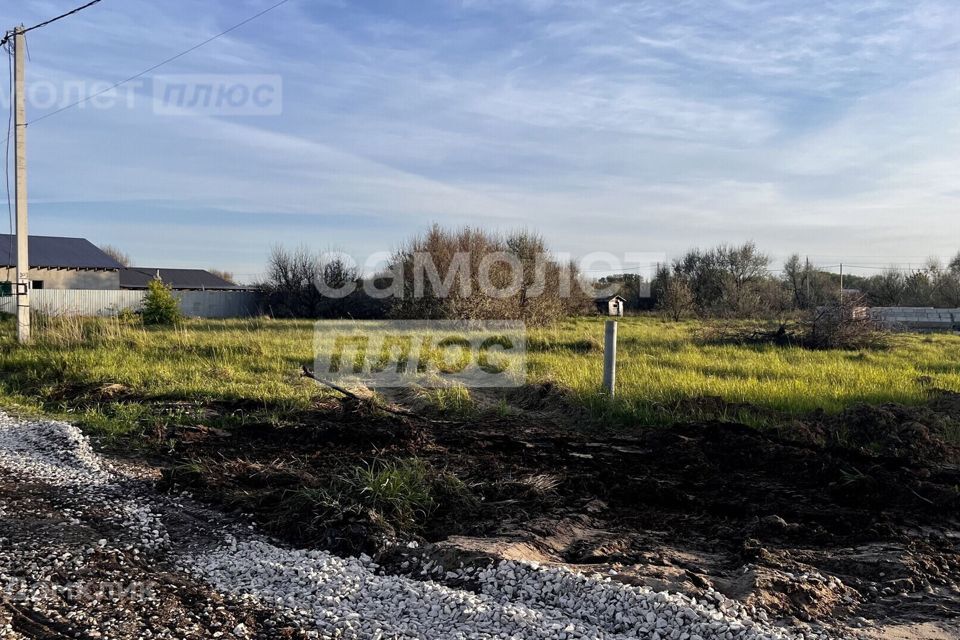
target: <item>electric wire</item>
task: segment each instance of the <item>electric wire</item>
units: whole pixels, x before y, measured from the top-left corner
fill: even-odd
[[[33,30],[44,27],[57,21],[79,12],[100,2],[102,0],[93,0],[83,5],[72,10],[27,28],[8,31],[0,42],[0,46],[4,46],[16,32],[26,33]]]
[[[191,47],[176,54],[144,70],[117,82],[106,88],[60,108],[29,121],[28,125],[41,121],[77,106],[145,75],[196,50],[266,14],[291,0],[279,0],[278,2]]]

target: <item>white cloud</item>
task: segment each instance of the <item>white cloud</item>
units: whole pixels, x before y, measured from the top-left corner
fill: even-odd
[[[322,13],[297,2],[172,64],[166,72],[281,73],[286,87],[283,117],[243,120],[156,117],[144,103],[132,111],[75,110],[44,121],[31,131],[31,185],[34,196],[47,201],[165,202],[184,211],[192,207],[251,213],[316,214],[317,228],[297,232],[327,237],[323,219],[344,214],[399,221],[412,233],[427,220],[541,228],[561,251],[679,251],[692,245],[754,238],[775,254],[800,251],[879,253],[950,253],[956,231],[958,135],[957,42],[960,8],[946,1],[913,3],[861,0],[840,3],[789,1],[580,2],[468,0],[422,16],[414,11],[382,16],[354,3],[328,4]],[[206,3],[204,7],[179,0],[167,3],[132,1],[82,13],[76,22],[32,39],[32,77],[117,79],[196,43],[260,7],[259,3]],[[366,223],[363,233],[337,229],[338,238],[389,246],[398,239]],[[234,236],[253,243],[258,234],[237,230]],[[36,4],[37,20],[53,11]],[[277,221],[274,236],[288,234]]]

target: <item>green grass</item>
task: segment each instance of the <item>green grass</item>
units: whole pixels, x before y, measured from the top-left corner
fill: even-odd
[[[402,529],[408,530],[416,527],[418,522],[424,521],[434,507],[432,486],[435,475],[424,462],[416,458],[409,458],[404,460],[375,462],[365,466],[355,467],[352,472],[342,477],[341,481],[357,502],[369,509],[381,514],[389,521],[395,523]]]
[[[38,323],[36,342],[24,348],[15,345],[13,323],[8,319],[0,323],[0,405],[72,417],[103,435],[119,436],[135,431],[161,439],[166,423],[235,425],[248,420],[283,422],[289,414],[309,409],[326,391],[298,377],[299,366],[313,361],[313,322],[270,320],[187,321],[175,328],[153,328],[113,319]],[[611,403],[601,392],[603,319],[595,318],[570,320],[530,332],[527,368],[532,382],[549,380],[569,389],[574,399],[596,415],[619,424],[655,423],[685,417],[677,404],[691,398],[714,396],[731,403],[745,403],[770,411],[799,414],[820,408],[832,413],[857,402],[923,403],[932,387],[960,392],[960,335],[895,335],[888,349],[872,351],[818,351],[770,346],[702,345],[695,340],[699,322],[672,323],[649,317],[622,319],[619,329],[618,397]],[[477,410],[468,392],[455,387],[427,394],[440,409],[467,415]],[[110,384],[124,385],[121,393],[110,397],[97,389]],[[216,402],[231,409],[212,414],[204,407]]]
[[[581,403],[613,416],[656,421],[663,418],[664,409],[691,398],[714,396],[731,403],[743,403],[790,414],[802,414],[819,408],[833,413],[858,402],[919,404],[926,400],[931,388],[960,391],[960,335],[892,335],[889,348],[869,351],[817,351],[794,347],[704,344],[695,339],[703,324],[696,322],[673,323],[653,318],[626,318],[618,327],[618,399],[611,404],[600,392],[597,382],[602,378],[602,359],[594,354],[578,355],[578,349],[567,347],[603,334],[602,319],[576,319],[535,333],[530,369],[534,377],[547,377],[573,390]]]
[[[103,435],[122,435],[133,430],[152,431],[158,421],[194,423],[203,415],[203,404],[217,401],[241,408],[228,412],[231,423],[247,419],[282,421],[285,414],[309,408],[325,391],[298,376],[300,366],[312,362],[313,321],[274,321],[262,319],[239,321],[187,321],[175,328],[141,326],[113,319],[38,323],[33,344],[21,348],[15,344],[13,323],[7,320],[0,324],[0,403],[23,410],[36,410],[79,419]],[[110,384],[124,385],[125,391],[116,397],[103,398],[97,389]],[[156,403],[165,403],[162,413],[156,410]],[[187,406],[178,406],[177,401],[188,401]]]

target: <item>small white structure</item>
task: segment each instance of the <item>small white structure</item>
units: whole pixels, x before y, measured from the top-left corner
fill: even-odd
[[[622,317],[624,314],[626,299],[619,295],[613,295],[615,296],[596,298],[595,302],[598,312],[602,315]]]

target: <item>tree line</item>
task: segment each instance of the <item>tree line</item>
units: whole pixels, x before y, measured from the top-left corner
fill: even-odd
[[[522,320],[530,324],[541,324],[588,311],[592,306],[590,283],[583,277],[575,263],[553,259],[541,235],[527,231],[499,234],[473,228],[449,229],[434,225],[425,233],[411,238],[391,255],[388,264],[374,274],[364,277],[358,268],[339,255],[316,253],[304,247],[291,250],[279,246],[272,248],[264,281],[259,284],[266,312],[278,317],[377,319],[381,318],[483,320]]]
[[[945,265],[933,258],[917,269],[906,270],[891,267],[869,276],[846,274],[842,280],[842,295],[840,274],[815,267],[797,253],[789,256],[780,269],[772,269],[772,259],[751,241],[740,245],[721,245],[708,250],[691,250],[670,264],[659,267],[649,286],[650,297],[633,305],[638,309],[658,308],[676,319],[690,315],[722,317],[760,317],[777,316],[789,311],[814,309],[844,302],[867,306],[901,306],[960,307],[960,252]],[[632,298],[628,295],[626,299],[630,306]]]
[[[777,317],[789,312],[815,309],[841,302],[841,275],[816,267],[796,253],[778,266],[752,242],[719,245],[708,249],[693,249],[666,264],[658,266],[650,280],[637,273],[623,273],[592,280],[585,277],[574,262],[555,259],[541,236],[526,230],[501,235],[474,228],[449,229],[434,225],[424,233],[410,238],[390,255],[386,265],[368,276],[341,255],[316,253],[304,247],[289,249],[279,246],[272,249],[265,278],[260,284],[266,312],[278,317],[324,318],[515,319],[537,325],[594,310],[594,292],[618,293],[625,298],[627,310],[659,310],[671,317]],[[934,259],[914,271],[891,268],[870,276],[844,275],[845,302],[869,306],[913,306],[960,307],[960,253],[944,266]]]

